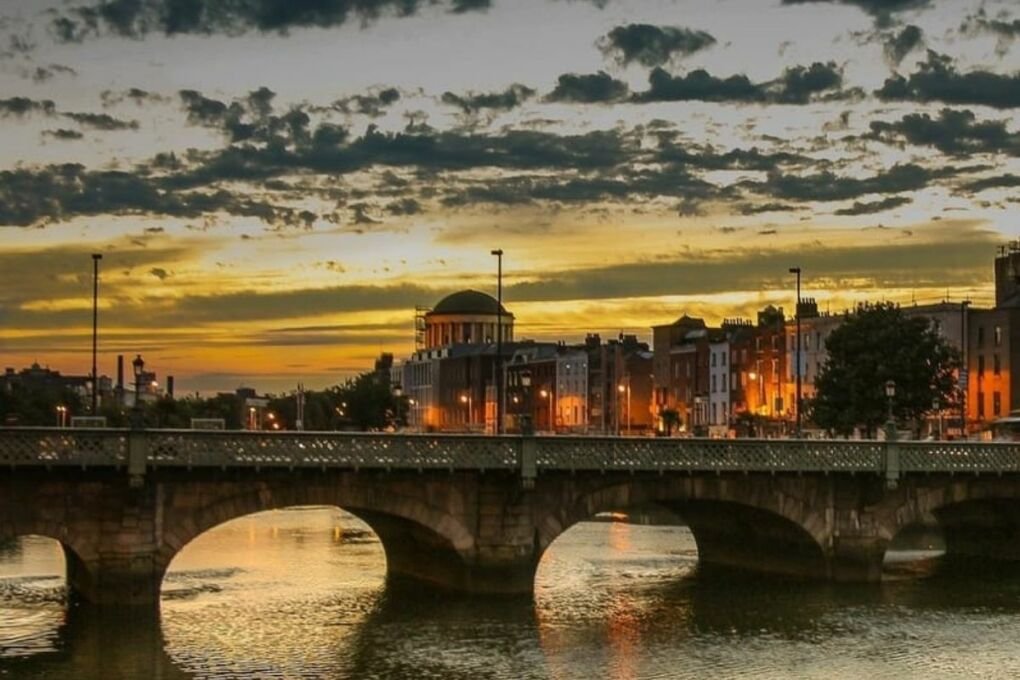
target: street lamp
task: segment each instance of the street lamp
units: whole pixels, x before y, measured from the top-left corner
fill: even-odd
[[[97,340],[98,318],[98,302],[99,262],[102,258],[102,255],[98,253],[93,253],[91,257],[93,261],[93,322],[92,345],[92,379],[91,402],[91,415],[95,416],[97,412],[98,380],[97,373]]]
[[[801,349],[802,345],[801,328],[801,267],[793,267],[789,269],[789,273],[796,275],[796,344],[796,387],[795,402],[796,424],[796,435],[799,439],[802,435],[802,406],[801,402],[802,386],[801,363]]]
[[[543,389],[539,392],[541,397],[548,400],[548,413],[549,427],[550,431],[555,432],[554,416],[553,411],[553,395],[552,390]]]
[[[466,394],[460,395],[460,401],[467,406],[467,420],[468,430],[473,429],[473,400],[470,391]]]
[[[626,394],[627,402],[626,409],[627,431],[628,437],[631,433],[631,396],[629,376],[627,376],[627,384],[622,383],[618,385],[618,391],[621,396]],[[619,425],[617,428],[619,436]]]
[[[496,434],[502,434],[503,404],[502,393],[503,393],[502,326],[503,311],[502,306],[502,263],[503,249],[495,249],[490,251],[491,255],[497,257],[497,336],[496,379]]]
[[[57,418],[57,427],[62,428],[66,426],[66,418],[68,411],[67,406],[61,405],[56,406]]]
[[[896,384],[892,379],[886,381],[884,388],[888,407],[888,417],[886,425],[886,438],[891,441],[895,440],[897,435],[896,430],[896,424],[893,409],[894,400],[896,393]]]
[[[141,429],[143,425],[143,413],[141,403],[141,382],[144,371],[144,361],[139,353],[132,362],[133,372],[135,380],[135,394],[134,403],[131,416],[131,423],[132,429]]]

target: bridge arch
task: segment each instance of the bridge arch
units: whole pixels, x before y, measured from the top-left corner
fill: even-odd
[[[421,486],[408,485],[405,489],[388,482],[384,490],[367,479],[340,484],[336,480],[318,481],[291,478],[274,483],[259,482],[218,485],[215,490],[180,486],[173,489],[165,500],[162,539],[155,556],[155,575],[161,583],[174,557],[189,543],[209,530],[228,521],[263,511],[304,506],[329,506],[341,508],[365,522],[379,538],[386,557],[387,575],[390,579],[408,578],[442,587],[461,588],[468,571],[465,559],[474,547],[474,537],[459,519],[413,490]]]
[[[774,489],[769,493],[749,493],[746,480],[721,478],[707,481],[688,478],[665,480],[632,478],[580,491],[572,503],[546,516],[539,525],[537,539],[539,549],[543,553],[558,536],[577,523],[604,512],[623,511],[633,507],[653,505],[662,507],[677,515],[690,528],[697,546],[699,565],[725,567],[821,579],[829,576],[830,571],[825,551],[825,523],[794,493]]]
[[[98,553],[95,542],[87,540],[63,523],[33,516],[0,528],[0,542],[4,542],[30,536],[38,536],[52,540],[59,544],[63,554],[66,585],[69,596],[81,595],[87,598],[97,590],[97,584],[95,574],[89,567],[88,561],[96,558]]]

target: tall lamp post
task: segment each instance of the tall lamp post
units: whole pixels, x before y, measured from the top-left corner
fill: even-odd
[[[885,382],[885,394],[887,399],[888,409],[888,414],[886,426],[886,439],[889,441],[895,441],[897,437],[896,425],[893,407],[896,390],[896,385],[894,381],[890,379]]]
[[[92,367],[91,374],[92,378],[91,401],[91,415],[95,416],[97,412],[98,380],[97,373],[97,340],[98,318],[98,294],[99,272],[99,262],[102,258],[102,254],[94,253],[91,255],[93,262],[93,317],[92,340]]]
[[[625,394],[626,396],[626,424],[628,437],[631,433],[631,395],[629,375],[626,378],[626,384],[622,383],[618,385],[618,391],[621,397]]]
[[[495,434],[502,434],[503,424],[503,404],[502,393],[503,373],[502,350],[502,318],[503,314],[502,303],[502,263],[503,249],[493,249],[490,254],[497,257],[497,335],[496,380],[496,421]]]
[[[540,395],[543,399],[547,399],[548,405],[548,419],[549,429],[551,432],[555,432],[555,427],[553,409],[553,393],[552,389],[540,389]]]
[[[460,399],[461,403],[465,404],[467,408],[467,427],[469,431],[472,430],[473,424],[473,400],[470,391],[465,394],[461,394]]]
[[[796,275],[796,306],[795,310],[796,328],[796,382],[795,405],[796,428],[795,432],[797,439],[802,436],[802,402],[801,398],[802,390],[801,357],[802,346],[801,321],[801,267],[793,267],[789,269],[789,273]]]
[[[134,402],[131,414],[131,425],[132,429],[141,429],[143,425],[143,412],[141,402],[141,383],[144,370],[144,361],[139,353],[132,362],[133,372],[135,380],[134,397]]]

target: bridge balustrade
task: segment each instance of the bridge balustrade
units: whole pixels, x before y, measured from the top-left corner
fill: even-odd
[[[0,428],[0,465],[10,467],[37,466],[127,467],[134,449],[144,457],[143,467],[278,467],[367,468],[568,471],[578,470],[838,472],[875,473],[889,472],[891,457],[896,459],[895,474],[938,472],[983,473],[1020,472],[1020,444],[1000,442],[928,441],[791,440],[642,438],[595,436],[509,436],[319,432],[268,432],[224,431],[25,428]]]

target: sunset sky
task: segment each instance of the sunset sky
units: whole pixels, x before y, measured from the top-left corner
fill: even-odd
[[[688,313],[716,322],[774,303],[793,310],[791,266],[803,267],[805,293],[833,312],[864,299],[989,302],[995,246],[1020,235],[1020,14],[1016,1],[973,0],[111,0],[0,0],[0,359],[18,369],[36,360],[66,373],[87,374],[91,349],[91,252],[103,252],[100,318],[100,373],[113,374],[115,354],[142,354],[158,375],[176,374],[179,391],[229,390],[243,384],[274,392],[332,384],[369,366],[380,351],[411,352],[413,309],[466,286],[495,293],[494,247],[505,249],[505,302],[517,318],[517,337],[576,340],[588,332],[649,334],[649,327]]]

